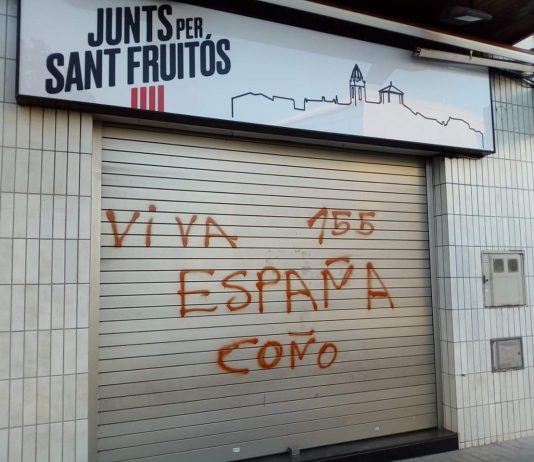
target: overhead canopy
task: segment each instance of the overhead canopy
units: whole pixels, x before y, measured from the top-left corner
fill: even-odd
[[[440,30],[454,34],[459,34],[501,44],[512,45],[534,33],[534,0],[478,0],[470,2],[466,0],[434,0],[430,2],[425,0],[404,0],[400,2],[394,2],[387,0],[359,0],[355,2],[351,0],[327,0],[314,3],[320,3],[409,23]],[[455,25],[443,22],[439,19],[444,11],[455,6],[465,6],[491,14],[492,20],[462,25]]]

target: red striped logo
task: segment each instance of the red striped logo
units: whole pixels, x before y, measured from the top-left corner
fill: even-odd
[[[164,112],[164,85],[159,85],[157,86],[152,86],[138,87],[131,88],[131,108],[145,110]]]

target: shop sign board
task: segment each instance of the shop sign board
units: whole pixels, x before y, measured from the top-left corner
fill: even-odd
[[[333,35],[177,2],[146,0],[21,0],[17,94],[20,102],[38,103],[105,112],[117,112],[198,123],[208,122],[251,127],[257,131],[278,129],[283,132],[318,138],[325,137],[404,145],[423,145],[484,153],[494,151],[491,99],[488,70],[441,64],[415,58],[412,51]],[[43,18],[53,17],[53,24],[43,28]]]

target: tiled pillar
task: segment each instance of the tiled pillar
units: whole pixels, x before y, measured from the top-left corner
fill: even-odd
[[[0,165],[0,462],[87,461],[87,354],[89,291],[91,196],[92,117],[86,114],[18,106],[14,98],[15,92],[17,1],[0,1],[0,138],[1,142]]]
[[[516,80],[498,74],[492,80],[496,137],[496,153],[482,159],[444,158],[434,160],[435,223],[437,232],[438,287],[441,331],[439,335],[442,355],[442,381],[444,393],[444,414],[446,427],[459,432],[461,447],[467,447],[534,434],[534,139],[534,92]],[[481,257],[482,250],[524,250],[527,293],[527,306],[510,308],[484,308],[483,297]],[[492,338],[523,336],[525,370],[492,373],[490,342]]]

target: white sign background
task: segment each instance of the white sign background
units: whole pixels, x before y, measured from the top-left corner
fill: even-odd
[[[493,132],[488,71],[423,61],[413,57],[411,51],[350,39],[180,3],[145,0],[21,0],[21,15],[18,95],[127,108],[131,108],[131,89],[156,85],[165,86],[164,112],[169,113],[351,135],[493,152]],[[155,12],[153,19],[154,42],[146,43],[147,15],[141,13],[141,43],[126,44],[90,46],[87,34],[97,32],[97,8],[133,8],[167,5],[173,12],[165,16],[173,27],[173,37],[167,41],[157,41],[157,31],[163,27]],[[135,82],[128,84],[128,47],[156,44],[170,54],[172,44],[183,46],[189,42],[195,42],[195,76],[190,78],[188,48],[184,47],[184,78],[167,81],[143,80],[142,51],[133,55],[140,64],[134,71]],[[47,66],[47,57],[60,52],[65,60],[62,66],[55,62],[56,70],[65,77],[69,72],[81,81],[85,78],[85,51],[107,50],[120,47],[116,55],[115,86],[108,86],[109,58],[103,56],[103,86],[78,90],[74,84],[69,92],[47,93],[46,80],[57,83]],[[226,52],[231,64],[230,72],[204,76],[201,72],[201,45],[211,40],[216,48],[219,40],[228,40],[230,46]],[[202,35],[195,38],[177,37],[178,18],[202,18]],[[357,91],[365,83],[359,80],[351,98],[350,78],[356,64],[366,84],[362,94]],[[79,52],[81,73],[77,76],[75,65],[68,71],[71,52]],[[224,64],[217,54],[216,61]]]

